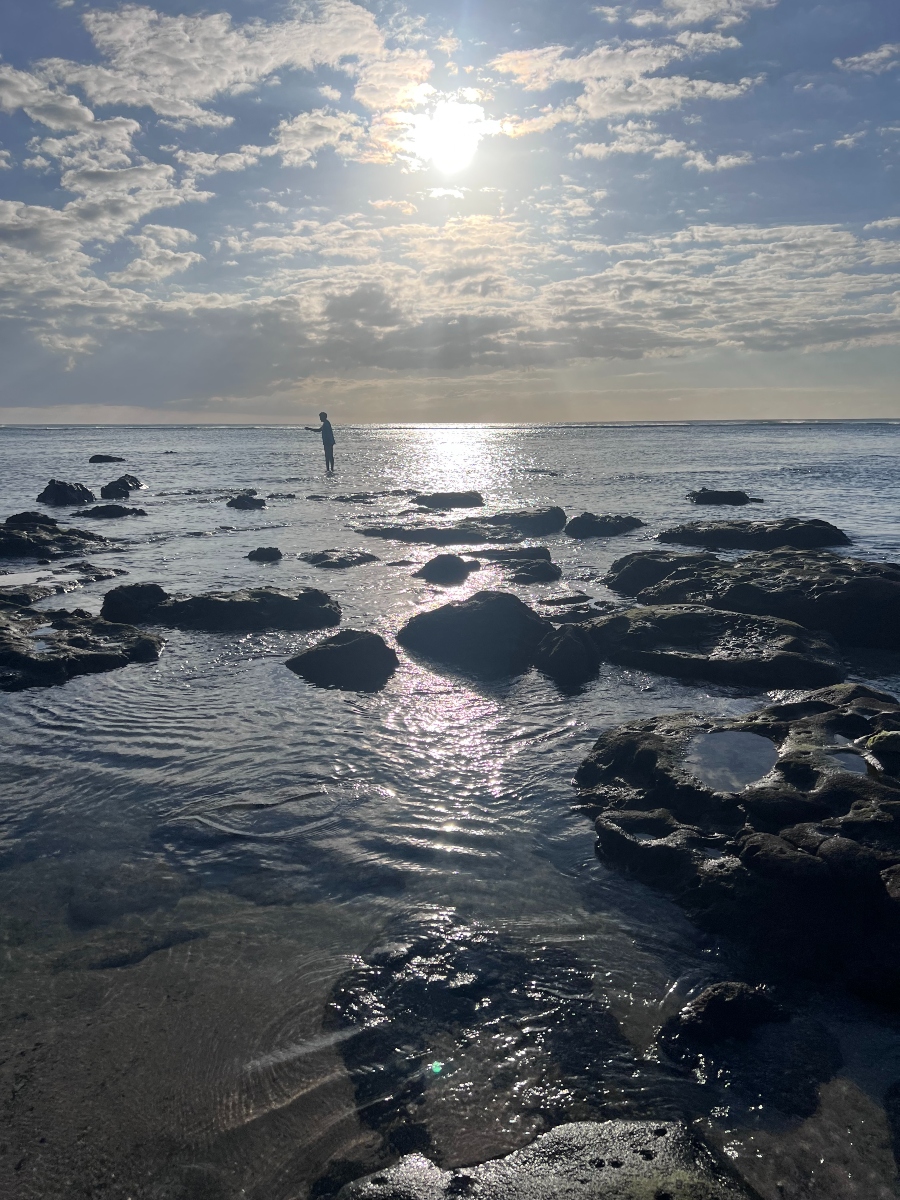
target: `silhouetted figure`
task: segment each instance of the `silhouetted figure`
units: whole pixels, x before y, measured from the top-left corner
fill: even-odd
[[[334,471],[334,450],[335,440],[332,427],[326,412],[319,412],[319,418],[322,423],[321,427],[317,430],[312,427],[305,427],[308,431],[321,433],[325,457],[326,467],[326,471]]]

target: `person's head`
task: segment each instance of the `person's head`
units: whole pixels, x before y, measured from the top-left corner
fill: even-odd
[[[324,422],[327,418],[327,413],[325,412],[320,412],[319,415],[319,419]]]

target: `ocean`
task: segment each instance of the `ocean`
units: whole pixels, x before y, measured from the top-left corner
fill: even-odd
[[[160,662],[0,696],[0,935],[0,1043],[6,1094],[0,1192],[19,1198],[287,1198],[333,1195],[340,1181],[415,1147],[448,1166],[507,1153],[559,1120],[626,1116],[692,1120],[765,1199],[898,1196],[885,1091],[900,1078],[900,1030],[894,1016],[839,995],[801,987],[793,1002],[831,1054],[830,1067],[786,1100],[778,1078],[804,1071],[804,1051],[749,1082],[673,1072],[654,1054],[654,1030],[697,990],[740,969],[735,948],[699,931],[669,900],[597,861],[590,822],[576,809],[571,777],[601,731],[628,720],[676,710],[738,716],[767,702],[765,692],[681,682],[609,664],[582,692],[567,696],[537,672],[488,684],[434,669],[405,655],[388,687],[373,696],[315,688],[284,668],[285,659],[321,634],[210,634],[170,630]],[[541,538],[563,570],[561,581],[514,588],[529,603],[570,589],[611,600],[602,580],[610,564],[678,522],[723,514],[690,505],[685,493],[696,487],[742,488],[766,502],[726,516],[826,518],[848,533],[853,556],[900,562],[900,422],[341,426],[336,420],[336,474],[325,476],[320,439],[296,427],[0,427],[0,517],[31,508],[50,477],[99,486],[127,470],[147,485],[131,497],[148,515],[97,524],[119,547],[90,559],[177,594],[260,586],[323,588],[341,603],[343,625],[392,635],[417,610],[506,582],[490,563],[457,588],[439,589],[411,574],[435,549],[366,538],[359,530],[409,508],[401,489],[481,491],[489,510],[547,505],[639,516],[646,526],[614,539]],[[361,1084],[350,1033],[330,1019],[336,993],[374,947],[416,939],[435,946],[491,947],[493,1012],[475,1027],[425,1011],[373,1002],[370,1024],[384,1031]],[[851,676],[900,695],[900,656],[868,650],[850,658]],[[123,934],[158,940],[159,948],[130,964],[84,967]],[[325,548],[364,548],[380,560],[346,570],[317,570],[296,555]],[[583,1038],[587,999],[606,1039],[577,1072],[568,1060]],[[64,566],[5,562],[0,584],[66,577]],[[38,603],[99,611],[108,581]],[[424,1141],[386,1140],[384,1112],[393,1104]],[[262,512],[229,509],[226,498],[247,487],[272,498]],[[249,562],[248,551],[271,544],[284,552],[280,563]],[[124,463],[89,465],[96,452],[123,456]]]

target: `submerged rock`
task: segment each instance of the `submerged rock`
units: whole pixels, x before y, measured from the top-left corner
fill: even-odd
[[[470,551],[471,557],[499,563],[503,565],[516,566],[523,560],[543,560],[547,562],[551,562],[551,551],[546,547],[541,546],[525,547],[516,546],[508,548],[479,550]]]
[[[227,506],[239,510],[257,510],[266,508],[266,502],[264,498],[248,493],[241,493],[227,500]]]
[[[482,507],[485,503],[482,495],[476,491],[456,491],[425,494],[419,493],[413,496],[414,503],[430,508],[439,509],[464,508]]]
[[[575,775],[583,804],[598,813],[596,828],[600,856],[671,894],[703,927],[749,944],[760,957],[776,960],[781,969],[842,983],[866,997],[900,1006],[900,896],[894,884],[900,869],[900,777],[872,766],[864,748],[869,738],[900,727],[900,701],[859,684],[845,684],[810,692],[731,721],[688,715],[658,717],[613,729],[600,738]],[[756,758],[749,746],[733,747],[734,736],[769,746],[770,757]]]
[[[480,564],[476,561],[468,561],[454,554],[439,554],[427,562],[418,570],[412,573],[415,577],[422,578],[429,582],[444,585],[454,585],[464,582],[472,571],[480,569]]]
[[[900,564],[871,562],[843,557],[826,551],[808,552],[781,551],[748,555],[736,562],[725,562],[712,555],[681,555],[663,550],[629,555],[613,563],[606,581],[610,587],[647,604],[689,603],[790,620],[814,630],[825,630],[843,644],[900,649]]]
[[[503,512],[482,519],[487,524],[507,527],[529,537],[540,537],[561,531],[567,522],[564,510],[556,505],[549,507]]]
[[[604,514],[599,516],[589,512],[585,512],[567,522],[565,532],[568,536],[579,539],[618,536],[644,526],[644,522],[635,517],[627,515]]]
[[[121,968],[135,965],[155,953],[192,941],[207,937],[206,931],[177,926],[156,929],[127,930],[105,933],[88,943],[74,948],[59,956],[53,964],[55,970],[103,970]]]
[[[464,601],[454,602],[413,616],[397,635],[397,640],[404,648],[440,663],[482,676],[493,677],[521,673],[530,667],[537,647],[550,628],[550,624],[510,592],[480,591]]]
[[[110,622],[82,611],[58,610],[35,612],[27,608],[0,604],[0,691],[15,691],[35,687],[60,685],[77,676],[109,671],[135,663],[156,662],[163,645],[162,639],[126,625]]]
[[[749,496],[746,492],[739,490],[719,490],[702,487],[697,490],[688,493],[687,497],[692,503],[702,505],[742,506],[752,503],[765,503],[761,498]]]
[[[559,579],[562,574],[562,569],[556,564],[541,557],[534,557],[510,562],[511,571],[508,576],[511,582],[522,584],[553,582]]]
[[[91,508],[77,511],[74,515],[78,517],[86,517],[94,519],[115,519],[130,516],[147,516],[147,512],[140,508],[123,506],[116,504],[107,504],[105,505],[98,505]]]
[[[94,493],[84,485],[79,483],[70,483],[54,479],[51,479],[42,492],[38,495],[37,500],[42,503],[57,506],[73,506],[88,503],[93,503],[96,499]]]
[[[385,686],[399,664],[397,654],[379,635],[372,632],[344,629],[337,634],[294,656],[285,663],[290,670],[318,686],[331,686],[344,690],[374,692]]]
[[[270,588],[245,589],[233,592],[210,593],[186,598],[173,598],[156,584],[133,584],[119,586],[106,594],[101,612],[108,619],[138,621],[179,628],[208,631],[259,631],[271,629],[306,630],[325,628],[339,624],[341,611],[336,601],[319,589],[305,588],[294,594]]]
[[[280,549],[276,547],[258,547],[248,553],[247,558],[252,561],[271,562],[282,560],[283,555]]]
[[[815,549],[831,546],[846,546],[851,544],[850,539],[843,531],[826,521],[817,519],[806,520],[786,518],[768,522],[730,521],[688,523],[660,532],[657,539],[662,542],[722,549],[774,550],[785,547],[797,549]]]
[[[788,1015],[764,986],[751,986],[742,982],[726,981],[709,986],[682,1008],[678,1014],[665,1023],[656,1040],[668,1049],[678,1048],[681,1044],[700,1045],[731,1038],[747,1039],[756,1028],[766,1023],[787,1021]]]
[[[93,869],[73,881],[67,904],[67,913],[70,924],[78,928],[89,928],[114,922],[125,914],[150,912],[174,908],[183,896],[198,887],[198,881],[176,870],[161,857],[151,857]]]
[[[462,545],[520,541],[523,535],[515,529],[493,526],[481,521],[466,519],[453,525],[441,526],[411,525],[402,526],[398,525],[372,526],[356,530],[365,536],[383,538],[402,542],[441,545]]]
[[[347,550],[329,549],[321,551],[308,552],[297,555],[301,560],[321,569],[345,569],[370,563],[380,561],[378,556],[359,550]]]
[[[460,1195],[475,1200],[674,1200],[752,1200],[753,1195],[683,1122],[613,1120],[600,1122],[580,1121],[562,1125],[538,1137],[531,1145],[482,1164],[444,1171],[420,1153],[410,1154],[391,1167],[345,1186],[338,1194],[339,1200],[439,1200]]]
[[[119,462],[123,462],[127,460],[122,457],[99,453],[91,456],[88,461],[92,464]]]

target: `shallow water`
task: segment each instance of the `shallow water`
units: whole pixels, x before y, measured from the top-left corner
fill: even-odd
[[[513,979],[533,959],[538,998],[574,971],[589,983],[563,987],[550,1031],[597,1005],[612,1021],[603,1069],[580,1089],[567,1083],[566,1047],[526,1035],[514,1023],[423,1021],[394,1081],[399,1095],[432,1059],[443,1064],[416,1095],[416,1119],[446,1163],[501,1153],[532,1138],[550,1112],[699,1118],[764,1197],[893,1197],[897,1183],[882,1095],[900,1075],[900,1036],[888,1016],[831,997],[797,996],[797,1006],[840,1047],[843,1066],[812,1080],[812,1100],[784,1099],[771,1078],[675,1078],[647,1054],[656,1027],[694,990],[735,970],[730,949],[698,933],[672,904],[594,861],[590,824],[574,809],[570,777],[600,731],[625,720],[678,710],[740,715],[766,700],[762,693],[683,683],[613,666],[575,697],[535,674],[490,685],[436,672],[406,657],[388,687],[372,697],[315,689],[284,668],[285,658],[320,635],[274,633],[233,636],[170,631],[160,662],[1,697],[4,796],[0,818],[0,914],[6,951],[0,981],[11,1094],[6,1165],[14,1196],[68,1197],[73,1184],[110,1196],[300,1197],[337,1162],[376,1162],[389,1125],[374,1119],[348,1066],[347,1031],[327,1026],[328,995],[371,945],[409,937],[487,938]],[[50,476],[99,486],[127,470],[148,484],[132,498],[149,516],[96,524],[124,544],[115,554],[86,556],[177,592],[267,584],[323,587],[341,602],[344,625],[393,634],[414,610],[504,582],[489,564],[456,589],[430,587],[395,560],[425,561],[435,551],[366,538],[355,529],[405,512],[404,496],[344,502],[338,496],[405,488],[481,490],[490,509],[559,503],[569,511],[634,513],[648,526],[614,540],[542,539],[564,570],[561,582],[514,589],[532,603],[569,589],[609,600],[601,579],[609,563],[681,520],[818,516],[845,528],[863,557],[899,558],[900,424],[359,427],[338,429],[337,475],[325,478],[315,435],[284,428],[0,428],[0,515],[29,508]],[[201,934],[120,968],[73,970],[68,954],[94,952],[112,933],[180,929]],[[767,503],[742,510],[695,509],[684,494],[697,486],[745,489]],[[344,571],[318,571],[295,555],[328,548],[366,548],[382,561]],[[855,676],[900,691],[900,665],[873,653],[854,662]],[[224,499],[243,488],[294,494],[257,513],[227,509]],[[109,583],[95,583],[38,606],[98,609]],[[7,582],[48,576],[53,568],[7,563]],[[286,557],[274,565],[245,559],[256,545],[279,545]],[[125,464],[87,465],[94,452],[123,454]]]

